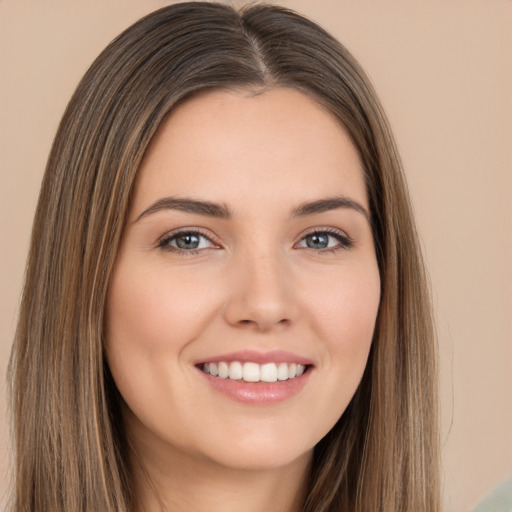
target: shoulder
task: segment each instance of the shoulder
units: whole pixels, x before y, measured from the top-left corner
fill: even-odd
[[[480,502],[472,512],[512,512],[512,478],[507,480],[496,487]]]

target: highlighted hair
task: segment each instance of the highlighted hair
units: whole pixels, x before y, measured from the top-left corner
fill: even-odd
[[[364,72],[345,48],[316,24],[287,9],[263,4],[239,10],[221,4],[195,2],[170,5],[143,18],[118,36],[98,57],[79,84],[63,116],[50,153],[35,216],[20,315],[10,364],[15,460],[13,512],[133,512],[137,499],[131,492],[128,447],[119,410],[119,396],[105,361],[103,350],[104,311],[109,280],[123,228],[133,183],[144,152],[162,121],[178,103],[201,91],[218,88],[261,90],[287,86],[304,92],[336,116],[349,134],[363,162],[382,287],[380,307],[371,351],[364,377],[350,405],[329,434],[317,444],[303,512],[434,512],[440,510],[436,351],[428,286],[400,160],[385,115]]]

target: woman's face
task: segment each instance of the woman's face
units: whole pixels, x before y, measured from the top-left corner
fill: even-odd
[[[362,377],[371,343],[380,297],[380,281],[368,215],[369,208],[359,156],[346,133],[332,116],[307,96],[292,89],[276,89],[257,95],[223,91],[207,92],[181,104],[161,126],[140,167],[128,219],[109,288],[107,315],[107,357],[112,374],[126,405],[126,427],[133,440],[154,458],[180,455],[184,461],[207,461],[233,468],[277,468],[308,457],[315,444],[333,427],[348,405]]]

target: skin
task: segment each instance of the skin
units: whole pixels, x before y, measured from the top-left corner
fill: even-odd
[[[282,88],[255,94],[244,91],[214,91],[199,95],[181,104],[160,127],[140,167],[129,215],[110,285],[107,309],[107,357],[111,371],[125,404],[126,429],[134,450],[135,485],[142,511],[156,511],[166,507],[175,511],[299,511],[315,444],[333,427],[350,401],[362,377],[371,344],[380,296],[380,281],[369,220],[369,207],[359,156],[344,129],[327,111],[301,92]],[[306,384],[299,393],[280,403],[262,406],[237,402],[213,389],[195,365],[197,361],[246,348],[257,351],[286,350],[310,359],[314,364]],[[170,209],[150,210],[156,201],[169,196],[220,203],[233,213],[229,219]],[[291,212],[302,204],[336,196],[348,198],[359,207],[341,207],[301,216],[291,216]],[[180,228],[202,231],[198,250],[177,249],[177,239],[170,236]],[[352,241],[348,248],[330,233],[322,237],[323,246],[312,245],[311,232],[329,229]]]

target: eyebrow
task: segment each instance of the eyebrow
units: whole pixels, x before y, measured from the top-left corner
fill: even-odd
[[[226,219],[230,219],[232,215],[228,208],[224,205],[206,201],[187,198],[167,197],[158,200],[151,205],[140,214],[135,221],[137,222],[144,217],[165,210],[175,210],[212,217]]]
[[[300,205],[292,211],[292,217],[299,216],[300,217],[324,212],[342,208],[351,209],[361,214],[369,221],[370,217],[369,213],[364,206],[358,202],[341,195],[311,202],[307,202]]]
[[[231,219],[233,215],[227,206],[222,204],[206,201],[188,198],[170,197],[166,197],[157,200],[140,214],[134,222],[137,222],[143,218],[158,212],[168,210],[175,210],[211,217],[225,219]],[[370,216],[366,208],[356,201],[341,195],[303,203],[291,211],[291,217],[302,217],[325,212],[341,208],[351,209],[361,214],[369,221]]]

